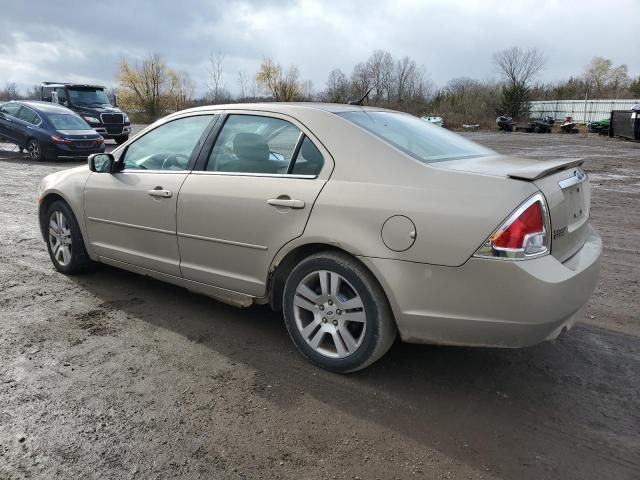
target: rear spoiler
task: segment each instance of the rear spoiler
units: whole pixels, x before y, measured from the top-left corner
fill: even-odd
[[[557,171],[563,170],[582,165],[584,161],[583,159],[577,159],[560,159],[536,162],[516,169],[509,172],[507,176],[511,178],[531,181],[539,179]]]

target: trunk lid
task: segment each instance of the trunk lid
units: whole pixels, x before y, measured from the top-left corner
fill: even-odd
[[[574,158],[546,160],[536,160],[505,156],[493,156],[454,160],[431,165],[436,167],[479,174],[512,178],[516,181],[531,181],[544,195],[548,205],[552,232],[548,233],[551,239],[551,254],[562,262],[574,255],[584,244],[587,224],[590,212],[591,192],[588,177],[581,167],[583,160]]]

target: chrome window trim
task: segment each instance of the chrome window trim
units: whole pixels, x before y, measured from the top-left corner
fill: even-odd
[[[311,175],[289,174],[254,173],[248,172],[237,172],[205,171],[193,171],[189,174],[194,175],[205,175],[228,176],[258,177],[265,177],[286,178],[309,179],[314,179],[318,178],[318,175]]]
[[[179,173],[184,174],[189,174],[190,170],[178,170],[146,169],[124,169],[116,172],[112,172],[115,174],[126,173],[141,173],[146,174],[144,173],[153,174],[175,174]]]

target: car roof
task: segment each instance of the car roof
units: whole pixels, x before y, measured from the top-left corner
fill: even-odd
[[[40,113],[70,113],[75,114],[74,112],[65,107],[61,105],[49,102],[40,101],[24,100],[19,100],[15,101],[7,102],[8,103],[15,103],[27,106]]]
[[[285,114],[291,114],[305,110],[320,110],[332,113],[339,113],[355,111],[393,111],[388,109],[377,107],[344,104],[315,102],[265,102],[261,103],[245,103],[231,104],[211,105],[192,108],[181,112],[181,113],[208,110],[248,110],[277,112]]]

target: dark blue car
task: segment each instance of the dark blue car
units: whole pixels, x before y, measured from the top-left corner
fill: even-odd
[[[19,146],[21,150],[26,150],[32,160],[39,161],[57,159],[85,159],[91,154],[104,152],[105,148],[103,137],[90,127],[88,123],[77,114],[68,108],[53,103],[34,101],[11,101],[0,105],[0,141],[4,139]]]

